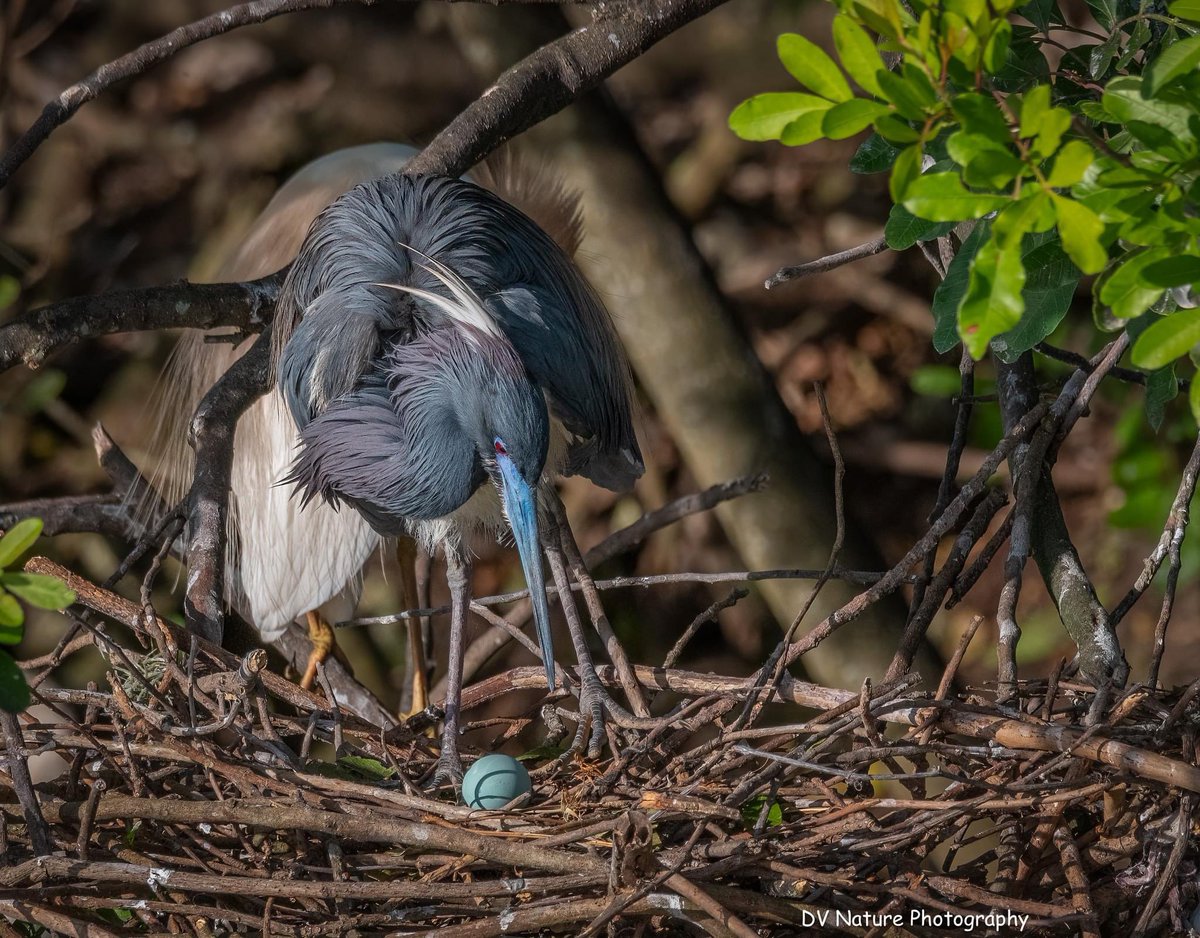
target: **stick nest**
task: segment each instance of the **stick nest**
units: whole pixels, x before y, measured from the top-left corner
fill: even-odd
[[[547,700],[540,668],[517,668],[466,688],[467,757],[513,745],[526,726],[549,727],[550,741],[530,754],[533,794],[507,812],[469,810],[443,791],[425,790],[437,754],[429,713],[389,728],[375,726],[272,673],[261,650],[239,658],[133,610],[115,595],[94,588],[89,601],[134,626],[127,648],[95,627],[60,651],[67,655],[94,644],[110,661],[106,687],[82,691],[37,687],[58,718],[51,722],[22,721],[23,749],[9,750],[9,779],[30,756],[55,751],[70,768],[26,793],[6,778],[1,831],[0,914],[15,921],[80,934],[436,934],[441,937],[515,934],[799,935],[826,914],[824,932],[863,935],[884,921],[899,935],[961,934],[969,916],[1005,916],[998,933],[1015,933],[1014,916],[1026,916],[1024,934],[1099,934],[1120,925],[1146,935],[1183,930],[1196,896],[1196,695],[1134,689],[1107,695],[1064,680],[1024,683],[1018,699],[1002,707],[990,693],[934,694],[918,690],[916,676],[853,693],[808,685],[785,674],[773,693],[749,679],[638,667],[635,676],[659,717],[607,729],[617,755],[593,761],[558,748],[570,742],[576,714],[563,691]],[[52,852],[35,857],[29,798],[35,799]],[[618,697],[625,688],[610,667],[600,674]]]

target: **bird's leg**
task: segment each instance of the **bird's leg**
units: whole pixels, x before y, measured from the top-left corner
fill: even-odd
[[[405,666],[406,675],[404,695],[403,716],[407,717],[423,711],[428,706],[428,689],[425,670],[425,651],[422,632],[422,621],[418,618],[405,619],[407,646]],[[413,538],[403,535],[397,540],[396,555],[400,570],[403,608],[411,609],[420,607],[416,575],[417,546]]]
[[[561,532],[552,514],[544,547],[578,661],[580,678],[579,713],[580,720],[572,750],[581,749],[586,726],[590,724],[587,748],[588,757],[594,759],[600,757],[605,735],[605,702],[607,697],[597,675],[570,586],[565,557],[561,544]]]
[[[309,638],[313,645],[300,685],[305,690],[311,689],[315,682],[318,667],[331,653],[335,644],[335,638],[333,628],[316,609],[306,613],[306,620]]]
[[[451,596],[451,627],[449,641],[442,745],[433,784],[450,781],[457,787],[461,782],[463,772],[458,750],[458,742],[466,621],[470,600],[470,580],[471,564],[465,550],[460,546],[447,547],[445,551],[447,563],[447,578]]]
[[[648,718],[650,714],[646,700],[627,655],[609,622],[593,579],[587,568],[568,521],[565,508],[555,488],[548,487],[546,500],[558,526],[561,544],[575,579],[579,583],[592,623],[604,644],[635,714],[638,718]]]

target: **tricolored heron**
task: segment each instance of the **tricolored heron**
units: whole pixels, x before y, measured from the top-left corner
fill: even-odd
[[[474,533],[512,531],[530,591],[548,684],[554,686],[554,660],[539,541],[538,492],[561,474],[579,474],[615,491],[630,487],[644,469],[632,425],[628,367],[605,308],[563,249],[525,214],[495,194],[467,180],[395,173],[362,184],[332,203],[315,222],[283,287],[275,318],[278,384],[300,431],[301,449],[290,476],[308,504],[318,497],[332,506],[349,506],[383,537],[411,534],[427,547],[444,551],[452,597],[451,637],[440,776],[458,775],[457,734],[465,619],[469,600],[469,537]]]
[[[536,489],[558,471],[581,472],[609,488],[627,488],[643,469],[629,418],[626,366],[604,308],[568,258],[578,244],[577,205],[551,179],[508,167],[480,174],[490,187],[528,214],[468,183],[395,177],[390,184],[374,183],[328,209],[305,243],[305,234],[322,209],[353,186],[400,170],[414,150],[397,144],[376,144],[340,151],[306,166],[281,188],[218,276],[232,281],[265,276],[301,255],[280,299],[276,339],[295,338],[279,348],[293,387],[287,404],[278,390],[258,401],[240,421],[235,442],[228,583],[266,642],[278,638],[290,620],[305,618],[315,645],[304,682],[333,643],[328,621],[349,617],[358,598],[360,569],[383,535],[408,531],[445,549],[458,612],[452,619],[452,703],[458,690],[467,557],[462,537],[475,527],[498,528],[501,508],[518,511],[518,545],[534,596],[538,630],[548,653],[548,620],[536,542]],[[414,492],[393,500],[353,499],[354,471],[370,473],[369,453],[360,445],[357,465],[331,441],[355,425],[351,400],[371,408],[370,427],[400,429],[401,413],[391,405],[394,384],[402,400],[419,401],[456,392],[446,381],[460,362],[484,390],[471,447],[459,446],[454,476],[416,478],[416,448],[409,451]],[[211,343],[193,331],[182,339],[168,368],[161,410],[157,480],[167,499],[183,497],[192,474],[185,426],[201,397],[248,346]],[[281,484],[296,457],[297,431],[288,405],[308,434],[295,472],[308,493],[326,496],[302,507]],[[456,768],[456,706],[447,716],[446,766]],[[524,421],[499,433],[505,397],[520,407]],[[419,648],[410,629],[409,656]],[[336,511],[343,501],[360,510]],[[454,401],[465,419],[464,400]]]

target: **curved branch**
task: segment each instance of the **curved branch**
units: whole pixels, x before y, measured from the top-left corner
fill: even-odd
[[[451,122],[406,168],[406,172],[459,176],[501,144],[557,112],[674,31],[725,2],[721,0],[656,0],[625,4],[611,4],[599,9],[592,23],[538,49],[505,71],[485,93]]]

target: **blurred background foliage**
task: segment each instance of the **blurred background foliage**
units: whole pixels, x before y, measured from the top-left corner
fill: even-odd
[[[938,278],[915,249],[882,254],[768,293],[761,283],[779,267],[856,245],[879,233],[890,209],[886,175],[854,175],[848,165],[862,137],[792,148],[739,141],[726,125],[731,108],[754,92],[792,87],[774,52],[777,34],[797,31],[828,47],[834,5],[816,0],[734,0],[656,47],[609,83],[747,333],[800,427],[826,452],[812,380],[823,379],[848,466],[847,507],[892,563],[918,538],[934,499],[953,422],[957,353],[935,354],[930,303]],[[49,140],[0,195],[0,318],[61,297],[208,275],[289,173],[323,152],[378,139],[426,141],[483,89],[458,48],[438,2],[303,12],[202,43],[90,104]],[[148,409],[172,336],[129,333],[68,348],[43,369],[0,375],[0,502],[107,490],[91,449],[90,426],[100,420],[135,459],[149,440]],[[1090,418],[1070,434],[1054,472],[1075,541],[1106,605],[1124,594],[1158,536],[1196,429],[1182,400],[1171,401],[1157,433],[1144,420],[1144,390],[1107,382]],[[34,120],[43,102],[99,65],[180,24],[222,8],[220,0],[62,0],[26,4],[9,0],[0,81],[1,132],[6,143]],[[640,431],[651,466],[633,494],[621,497],[569,479],[564,494],[581,547],[695,486],[666,432],[644,401]],[[635,660],[657,662],[691,618],[728,590],[675,586],[608,594],[609,612]],[[742,566],[710,514],[669,528],[598,574],[731,570]],[[702,631],[682,666],[748,674],[777,637],[779,628],[754,594]],[[930,637],[947,652],[975,613],[989,617],[961,672],[971,682],[994,679],[994,613],[1002,576],[996,568],[960,606],[936,619]],[[340,632],[339,639],[363,681],[394,703],[402,671],[403,631],[375,628]],[[1020,654],[1027,675],[1043,673],[1074,650],[1041,587],[1022,593]],[[1193,677],[1200,665],[1194,578],[1200,556],[1194,536],[1185,547],[1185,567],[1161,679],[1169,684]],[[125,546],[89,534],[44,541],[39,549],[98,582],[115,568]],[[1143,675],[1158,610],[1154,591],[1123,621],[1120,634],[1136,678]],[[1050,342],[1088,355],[1100,347],[1086,284]],[[963,474],[972,473],[1001,434],[997,405],[986,397],[976,409]],[[475,588],[485,594],[521,584],[515,555],[495,549],[480,559]],[[368,569],[363,614],[395,611],[398,577],[383,557]],[[42,655],[62,636],[60,616],[33,616],[18,656]],[[180,609],[179,572],[172,566],[154,599],[164,615]],[[60,679],[74,685],[95,677],[102,662],[92,651]],[[1049,387],[1061,381],[1069,367],[1039,357],[1039,376]],[[620,284],[597,283],[616,316],[621,314]],[[977,378],[981,395],[990,393],[987,362]],[[118,587],[135,596],[140,569]],[[1068,13],[1082,21],[1088,8],[1077,2]]]

